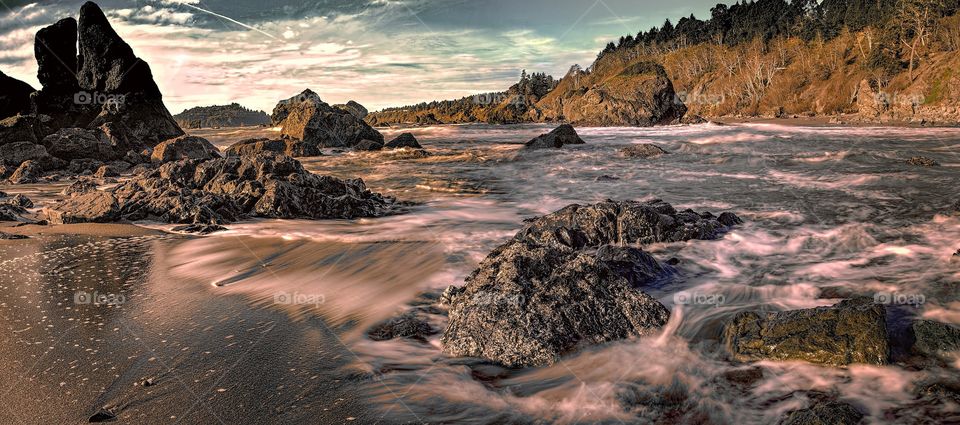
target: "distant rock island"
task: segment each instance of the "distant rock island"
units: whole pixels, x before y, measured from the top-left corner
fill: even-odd
[[[270,117],[263,111],[248,109],[236,103],[232,103],[228,105],[219,105],[190,108],[174,116],[180,127],[194,129],[203,128],[252,126],[269,125],[271,121]]]

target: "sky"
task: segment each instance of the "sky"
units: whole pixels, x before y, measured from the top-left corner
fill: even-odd
[[[547,73],[561,78],[574,63],[587,68],[607,42],[692,13],[704,20],[717,0],[313,0],[103,0],[98,2],[119,34],[132,46],[136,54],[149,63],[169,109],[176,114],[189,107],[233,103],[270,112],[278,100],[290,97],[309,87],[330,104],[355,100],[372,110],[433,100],[453,99],[478,93],[504,90],[518,79],[521,71]],[[32,41],[37,30],[67,16],[76,16],[83,1],[26,1],[0,0],[0,71],[38,87]]]

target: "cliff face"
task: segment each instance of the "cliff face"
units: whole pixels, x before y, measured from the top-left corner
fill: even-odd
[[[201,128],[224,127],[251,126],[269,125],[271,121],[265,112],[247,109],[238,104],[234,104],[191,108],[173,116],[182,128]]]

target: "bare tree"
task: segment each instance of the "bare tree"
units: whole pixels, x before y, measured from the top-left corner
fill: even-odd
[[[898,17],[901,27],[900,40],[905,49],[909,51],[909,77],[912,81],[915,65],[920,53],[920,49],[926,45],[943,5],[943,0],[900,0],[898,7]]]

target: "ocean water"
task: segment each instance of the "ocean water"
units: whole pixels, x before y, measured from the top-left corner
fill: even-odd
[[[385,130],[388,139],[405,130],[414,133],[431,157],[413,158],[393,153],[327,151],[324,156],[302,160],[312,172],[363,179],[370,189],[409,202],[403,214],[375,219],[314,221],[298,220],[255,220],[229,225],[229,231],[205,237],[82,238],[55,235],[15,247],[5,241],[0,296],[4,328],[20,332],[3,340],[0,355],[34,360],[0,375],[0,384],[24,382],[47,399],[92,377],[99,384],[75,390],[76,404],[55,402],[56,408],[87,412],[102,404],[119,406],[126,418],[253,419],[270,422],[328,419],[369,423],[774,423],[788,410],[805,407],[810,391],[828,392],[859,407],[870,423],[957,418],[956,406],[915,408],[914,384],[952,370],[920,371],[898,365],[831,368],[796,362],[759,362],[763,377],[754,385],[743,389],[721,378],[727,373],[752,367],[725,362],[718,338],[724,322],[742,311],[775,311],[831,305],[839,301],[821,294],[856,293],[891,301],[891,327],[917,316],[960,324],[960,256],[960,214],[956,213],[960,136],[955,129],[793,127],[761,125],[704,125],[651,128],[579,128],[587,143],[555,150],[523,151],[520,144],[551,128],[539,125],[502,126],[468,125]],[[720,240],[644,246],[661,260],[677,257],[679,274],[671,282],[648,291],[673,312],[662,334],[612,343],[573,354],[552,367],[510,371],[474,360],[448,358],[442,353],[438,334],[427,341],[372,341],[362,332],[374,323],[406,310],[419,294],[459,284],[491,250],[520,230],[524,219],[549,213],[572,203],[591,203],[608,199],[663,199],[677,207],[714,212],[733,211],[746,221]],[[165,382],[169,393],[150,395],[110,392],[111,385],[155,372],[145,365],[154,346],[159,358],[175,359]],[[70,300],[80,290],[123,296],[123,304],[77,308]],[[671,153],[652,159],[624,158],[617,149],[636,143],[655,143]],[[271,130],[201,131],[218,146]],[[108,379],[70,363],[78,358],[108,368],[115,377]],[[152,334],[146,349],[131,335],[111,341],[127,327]],[[942,167],[907,166],[905,159],[919,155],[935,158]],[[57,339],[58,331],[77,323],[85,333]],[[63,352],[65,343],[96,351]],[[22,394],[16,400],[27,409],[36,401]],[[432,324],[441,331],[446,318],[434,314]],[[335,399],[353,400],[357,406],[341,407]],[[252,378],[270,373],[269,385]],[[145,227],[167,229],[167,225],[140,222]],[[232,341],[250,348],[233,351]],[[58,382],[57,374],[76,374]]]

